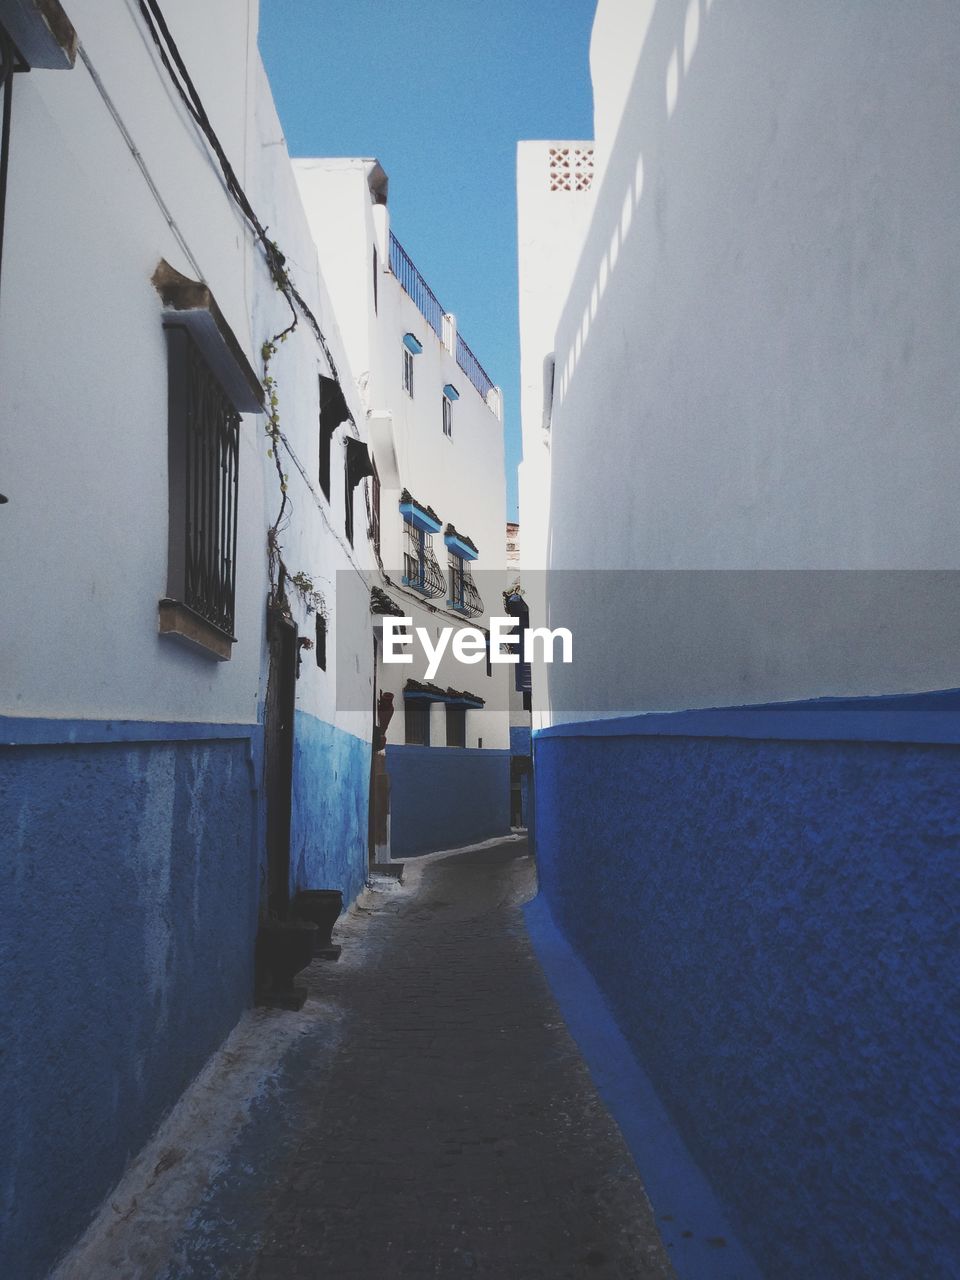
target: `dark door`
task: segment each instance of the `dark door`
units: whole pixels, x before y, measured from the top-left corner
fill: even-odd
[[[269,668],[265,714],[265,785],[267,812],[267,858],[268,904],[270,911],[285,915],[289,905],[290,848],[295,701],[298,647],[297,625],[277,609],[268,607]]]

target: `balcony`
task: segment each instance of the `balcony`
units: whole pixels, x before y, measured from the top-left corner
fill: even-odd
[[[407,520],[405,526],[406,540],[404,559],[403,585],[410,587],[428,598],[438,598],[446,594],[446,585],[443,573],[433,551],[431,534]]]
[[[444,338],[444,308],[397,239],[391,231],[389,242],[389,264],[392,272],[402,287],[418,308],[441,342]],[[457,332],[455,355],[457,364],[485,401],[495,385],[467,343]]]
[[[484,613],[484,605],[468,566],[462,557],[454,552],[449,553],[448,567],[450,595],[447,600],[447,606],[469,617],[477,617]]]

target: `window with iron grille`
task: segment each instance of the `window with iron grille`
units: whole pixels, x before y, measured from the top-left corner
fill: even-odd
[[[326,670],[327,660],[327,618],[322,614],[318,613],[316,617],[316,630],[315,653],[317,666],[322,670]]]
[[[451,747],[466,748],[466,706],[449,703],[445,706],[446,716],[446,746]]]
[[[414,357],[412,352],[404,345],[402,348],[403,359],[402,374],[402,382],[403,390],[412,398],[414,394]]]
[[[406,698],[404,703],[405,719],[405,742],[410,745],[430,746],[430,701],[424,698]]]
[[[451,607],[470,616],[479,616],[483,611],[483,603],[475,584],[469,568],[463,556],[449,547],[448,554],[449,596],[447,603]]]
[[[411,587],[430,598],[436,598],[445,595],[446,589],[442,572],[434,554],[432,544],[432,535],[407,520],[405,524],[405,543],[403,584]]]
[[[443,394],[442,401],[442,416],[443,434],[448,438],[452,438],[452,400],[447,396]]]
[[[237,527],[238,469],[240,416],[185,327],[167,327],[169,357],[169,492],[168,595],[230,638],[234,639]]]

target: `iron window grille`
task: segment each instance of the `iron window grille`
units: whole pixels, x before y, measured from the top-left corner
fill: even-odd
[[[327,661],[327,618],[319,612],[316,617],[315,632],[315,654],[317,667],[326,671]]]
[[[432,545],[432,535],[416,527],[409,519],[405,524],[406,544],[405,542],[403,584],[411,587],[429,598],[436,598],[446,595],[446,586],[442,571],[436,559]]]
[[[477,589],[470,570],[464,558],[453,550],[449,550],[448,568],[449,578],[449,596],[447,603],[449,607],[473,617],[481,615],[484,611],[483,601]]]
[[[404,703],[405,723],[405,742],[409,745],[430,746],[430,701],[422,698],[407,698]]]
[[[414,394],[414,355],[405,345],[402,348],[403,364],[402,369],[402,383],[403,389],[412,399]]]
[[[443,434],[448,438],[452,438],[452,402],[448,396],[444,395],[442,398],[442,418]]]
[[[446,746],[451,747],[466,748],[466,706],[448,703],[445,708],[446,716]]]
[[[225,635],[234,639],[236,570],[239,441],[240,416],[185,328],[168,326],[170,423],[169,440],[170,523],[169,528],[168,593]]]

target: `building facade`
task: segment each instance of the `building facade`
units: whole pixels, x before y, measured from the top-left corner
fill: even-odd
[[[6,1276],[39,1277],[79,1233],[124,1166],[253,999],[257,924],[284,916],[291,895],[303,887],[340,888],[349,902],[367,877],[374,654],[366,581],[373,560],[363,516],[366,418],[322,278],[256,44],[257,4],[221,1],[105,8],[88,0],[6,3],[0,4],[5,206],[0,284],[0,418],[4,426],[2,571],[10,604],[3,614],[1,788],[3,819],[0,1102],[4,1116],[0,1269]],[[365,585],[347,601],[334,596],[340,572]],[[349,632],[350,669],[338,672],[336,636]],[[348,686],[357,710],[338,708],[335,688]]]
[[[960,194],[957,99],[960,31],[951,7],[936,3],[864,13],[836,5],[742,4],[732,0],[600,0],[592,39],[595,139],[521,144],[518,165],[524,456],[520,494],[525,568],[536,553],[547,576],[539,607],[574,632],[577,661],[534,674],[537,849],[542,888],[555,918],[591,969],[668,1111],[765,1276],[951,1275],[960,1213],[952,1172],[960,1139],[950,1104],[960,1033],[949,995],[957,977],[958,746],[956,629],[960,518],[957,513],[958,245],[952,214]]]
[[[295,162],[298,182],[353,368],[357,370],[376,475],[371,523],[378,570],[371,581],[383,593],[379,625],[393,613],[408,617],[434,639],[441,627],[488,629],[489,615],[503,613],[505,493],[502,396],[390,228],[386,176],[375,159],[303,159]],[[384,750],[376,765],[373,840],[378,858],[407,856],[480,841],[509,831],[510,759],[507,668],[478,653],[475,665],[466,666],[447,649],[436,672],[427,679],[417,647],[411,649],[412,664],[386,663],[381,637],[377,641],[377,686]]]

